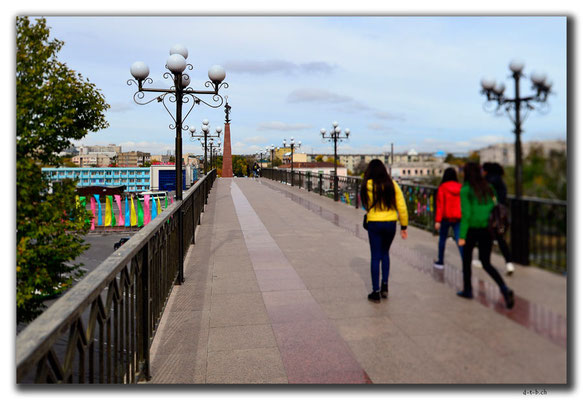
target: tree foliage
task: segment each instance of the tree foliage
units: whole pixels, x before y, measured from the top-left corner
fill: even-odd
[[[50,31],[44,19],[37,19],[35,24],[25,17],[17,17],[16,106],[17,232],[17,318],[19,322],[29,321],[42,312],[44,297],[61,293],[71,286],[74,279],[80,276],[80,265],[70,263],[86,249],[82,236],[88,229],[88,214],[84,207],[76,202],[74,181],[66,180],[52,187],[42,174],[41,165],[59,165],[62,161],[58,153],[72,146],[71,139],[82,139],[87,133],[107,127],[104,113],[109,107],[103,96],[95,86],[56,58],[64,42],[50,38]]]

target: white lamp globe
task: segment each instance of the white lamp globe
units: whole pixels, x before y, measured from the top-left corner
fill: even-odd
[[[143,62],[139,61],[134,63],[131,66],[130,71],[133,77],[138,80],[143,80],[147,78],[149,74],[149,67]]]
[[[541,85],[545,83],[546,78],[545,74],[537,72],[533,72],[531,76],[531,79],[534,84]]]
[[[520,60],[514,59],[516,60],[512,60],[509,65],[510,70],[516,73],[518,73],[522,71],[524,67],[524,62],[523,62]]]
[[[221,82],[225,79],[226,75],[226,73],[223,67],[219,65],[214,65],[210,67],[208,71],[208,75],[209,79],[213,82]]]
[[[334,121],[333,124],[332,124],[334,128],[335,128],[340,124],[336,121]]]
[[[181,55],[186,59],[188,58],[188,51],[186,47],[180,44],[176,44],[172,46],[169,52],[170,55],[176,54],[180,54]]]
[[[205,125],[209,125],[209,120],[207,119],[203,119],[202,124]]]
[[[334,130],[336,132],[334,133],[339,133],[341,132],[341,128],[337,126],[336,126]]]
[[[489,90],[493,89],[495,85],[495,80],[491,78],[484,78],[481,80],[481,84],[484,89]]]
[[[217,133],[221,133],[222,131],[222,127],[218,126],[215,128],[215,130]]]
[[[495,87],[495,92],[502,94],[504,92],[505,88],[505,84],[503,83],[498,83]]]
[[[192,133],[196,132],[196,128],[193,126],[192,125],[189,129],[191,133]]]
[[[326,134],[326,129],[324,128],[323,127],[320,131],[321,134],[324,135]]]
[[[347,128],[345,130],[346,135],[348,136],[350,134],[350,130],[351,129]]]
[[[302,147],[301,146],[302,142],[300,141],[298,141],[298,146]]]
[[[184,57],[180,54],[173,54],[168,57],[168,58],[166,63],[167,67],[172,73],[177,74],[182,73],[186,68],[186,61]]]
[[[209,130],[209,129],[208,125],[203,125],[201,129],[204,131],[202,132],[208,132]]]

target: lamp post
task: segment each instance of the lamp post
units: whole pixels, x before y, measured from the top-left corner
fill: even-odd
[[[332,129],[327,133],[326,129],[322,128],[320,131],[323,140],[333,141],[334,145],[334,200],[337,201],[339,200],[338,186],[337,163],[338,165],[337,154],[337,145],[338,141],[348,140],[350,133],[350,129],[346,128],[344,131],[344,137],[342,134],[342,130],[339,126],[338,122],[334,121],[332,125]]]
[[[219,92],[220,88],[228,88],[228,84],[223,81],[226,76],[225,70],[219,65],[212,66],[208,71],[209,80],[203,85],[213,90],[195,90],[189,87],[191,81],[189,75],[183,72],[187,69],[191,71],[194,67],[186,62],[188,51],[184,46],[178,44],[171,47],[165,67],[170,71],[163,74],[164,79],[171,79],[174,85],[169,88],[144,88],[144,83],[152,84],[153,80],[149,76],[149,67],[143,62],[139,61],[132,64],[130,71],[135,80],[129,79],[127,85],[137,84],[138,89],[133,97],[136,104],[145,105],[155,101],[162,103],[175,123],[170,125],[170,129],[175,129],[176,133],[175,141],[176,173],[176,201],[182,201],[182,130],[187,130],[188,126],[184,122],[196,104],[203,103],[213,108],[217,108],[223,105],[223,99]],[[182,215],[178,212],[179,250],[178,282],[182,284],[184,280],[183,261],[183,226]],[[144,102],[145,92],[160,93],[160,95]],[[212,95],[212,104],[201,99],[196,95]],[[171,112],[167,105],[167,101],[176,103],[175,116]],[[183,117],[183,104],[188,104],[190,101],[192,104]]]
[[[217,145],[214,149],[211,150],[212,155],[213,157],[214,163],[216,163],[221,152],[221,142],[219,141],[218,140]]]
[[[216,146],[213,138],[210,138],[209,142],[210,154],[210,163],[211,169],[212,169],[214,165],[214,161],[216,161],[216,159],[214,160],[213,158],[214,154],[213,150],[217,151],[217,148],[219,148],[221,144],[220,140],[217,140]]]
[[[273,165],[274,159],[274,155],[275,151],[279,150],[279,147],[275,147],[272,143],[272,145],[267,147],[266,149],[268,149],[271,153],[271,168],[274,168],[274,163]]]
[[[204,149],[204,174],[206,175],[208,171],[208,164],[207,160],[208,160],[207,154],[208,146],[208,139],[211,139],[215,137],[219,138],[222,131],[222,127],[218,126],[215,129],[215,135],[209,133],[210,129],[208,119],[203,119],[201,129],[202,133],[198,135],[194,133],[196,133],[196,129],[194,126],[190,127],[191,141],[204,139],[204,143],[201,143]]]
[[[515,85],[514,92],[514,98],[504,96],[505,87],[504,83],[496,83],[494,79],[486,78],[482,79],[481,84],[482,88],[481,93],[485,95],[487,99],[485,109],[498,114],[502,114],[501,110],[504,109],[511,120],[514,124],[515,142],[515,194],[516,198],[522,198],[522,152],[521,143],[522,123],[525,119],[529,111],[535,109],[538,102],[540,112],[545,110],[547,98],[551,90],[552,83],[547,80],[546,75],[538,73],[531,74],[532,89],[536,92],[528,96],[521,97],[520,92],[520,79],[525,76],[522,72],[524,67],[523,63],[519,61],[512,61],[509,65]]]
[[[493,79],[485,78],[481,80],[482,92],[487,98],[484,109],[499,115],[505,111],[510,119],[514,124],[515,142],[515,199],[511,201],[511,236],[512,260],[524,265],[529,265],[529,216],[527,203],[521,199],[522,195],[522,153],[521,142],[522,124],[529,112],[537,108],[539,112],[546,110],[548,96],[551,91],[552,83],[548,81],[544,74],[536,73],[531,74],[532,89],[536,92],[530,95],[521,97],[520,92],[520,80],[523,76],[524,64],[519,61],[512,61],[509,65],[511,76],[514,81],[514,98],[504,96],[505,87],[504,83],[498,83]]]
[[[291,165],[291,186],[293,186],[294,179],[292,178],[294,177],[293,172],[293,158],[294,150],[296,146],[299,148],[301,147],[301,141],[300,141],[296,144],[293,137],[290,138],[291,159],[290,163]],[[283,142],[283,146],[285,149],[286,145],[286,140],[284,137]]]

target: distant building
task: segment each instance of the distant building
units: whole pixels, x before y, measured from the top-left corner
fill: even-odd
[[[346,167],[349,171],[355,171],[360,164],[368,165],[373,159],[378,159],[388,166],[395,163],[431,162],[441,159],[433,153],[419,153],[413,149],[405,153],[392,153],[388,152],[373,154],[338,154],[339,163]],[[319,155],[323,155],[323,160],[327,160],[329,158],[333,158],[333,154],[309,154],[307,162],[314,162]]]
[[[294,171],[309,172],[316,175],[320,173],[325,174],[333,175],[334,171],[334,163],[328,162],[295,162],[295,154],[294,156],[294,164],[293,162]],[[339,176],[347,176],[347,168],[343,166],[338,166],[337,171]],[[283,164],[277,167],[277,169],[291,169],[291,164]]]
[[[110,165],[115,157],[117,153],[106,153],[95,153],[79,154],[73,157],[72,157],[71,161],[76,165],[80,167],[106,167]]]
[[[43,168],[41,173],[52,182],[67,179],[78,179],[77,187],[98,186],[126,186],[126,192],[134,193],[152,190],[158,191],[159,190],[166,191],[175,190],[176,177],[174,165],[159,165],[161,166],[141,167],[116,167],[94,168],[70,168],[66,167],[52,168]],[[196,170],[192,166],[188,165],[183,169],[183,188],[189,188],[198,177]]]
[[[141,167],[145,165],[145,163],[151,163],[151,157],[150,153],[148,153],[137,151],[132,151],[130,152],[122,152],[117,154],[117,165],[125,167]]]
[[[391,177],[398,179],[414,179],[434,177],[441,177],[446,168],[451,165],[438,161],[433,162],[426,162],[394,163],[391,167]]]
[[[78,179],[77,187],[98,186],[117,186],[126,185],[126,192],[138,192],[150,190],[150,168],[104,167],[106,168],[43,168],[42,173],[51,181],[59,181],[65,179]]]
[[[515,165],[515,143],[497,143],[477,150],[481,163],[488,162],[495,162],[500,164],[503,166],[511,166]],[[562,140],[553,140],[551,141],[530,141],[522,143],[522,150],[523,158],[528,156],[532,148],[537,147],[541,148],[545,156],[548,156],[551,151],[566,152],[566,142]]]
[[[109,144],[109,145],[79,146],[77,150],[79,154],[104,153],[122,153],[122,147],[114,144]]]

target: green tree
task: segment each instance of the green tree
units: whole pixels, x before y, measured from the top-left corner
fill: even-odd
[[[323,155],[318,155],[317,157],[316,155],[315,161],[318,162],[323,162],[324,160],[324,159]]]
[[[104,112],[109,107],[103,96],[95,86],[56,58],[64,43],[56,39],[50,39],[50,31],[44,19],[37,19],[35,24],[25,17],[18,17],[16,23],[16,92],[17,98],[16,109],[17,229],[17,297],[17,318],[20,323],[30,321],[42,312],[44,299],[48,296],[61,293],[70,287],[74,279],[80,276],[79,264],[70,263],[87,248],[82,236],[88,229],[87,210],[75,201],[76,182],[68,180],[52,185],[42,175],[41,165],[58,165],[62,162],[58,153],[70,147],[72,139],[81,139],[89,132],[107,127]]]

